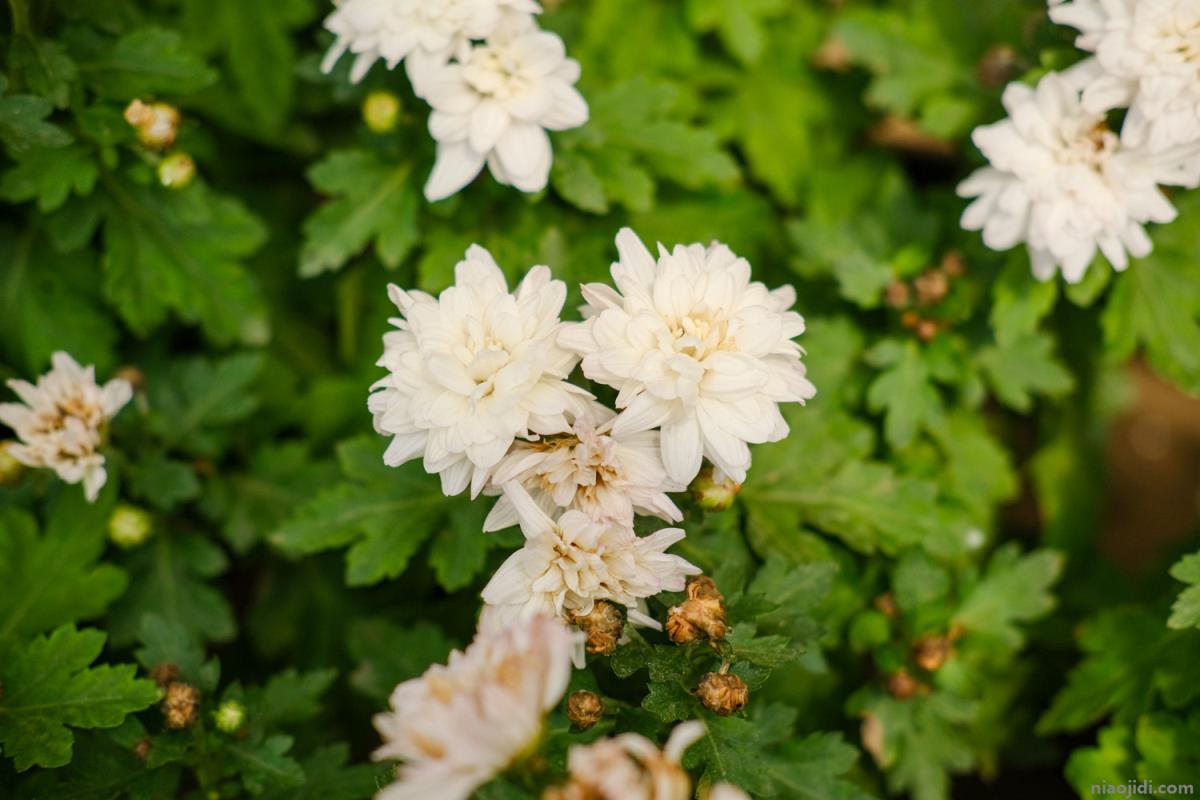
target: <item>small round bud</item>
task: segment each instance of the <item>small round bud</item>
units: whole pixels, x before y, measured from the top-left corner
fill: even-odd
[[[909,310],[902,313],[900,320],[902,326],[907,329],[911,330],[915,330],[922,321],[920,315],[913,311]]]
[[[161,185],[169,189],[181,190],[186,188],[194,181],[196,174],[196,165],[191,156],[182,152],[175,152],[165,158],[158,164],[157,173]]]
[[[573,615],[571,621],[586,633],[586,649],[590,654],[609,655],[614,652],[624,629],[625,621],[625,611],[617,605],[607,601],[597,601],[589,615]]]
[[[733,674],[707,673],[701,681],[696,693],[705,707],[722,716],[727,716],[745,707],[749,698],[749,689],[741,678]]]
[[[917,664],[926,671],[933,672],[941,668],[953,653],[952,641],[948,637],[934,636],[926,636],[918,640],[914,646],[914,658]]]
[[[150,669],[148,676],[154,682],[161,688],[165,688],[170,684],[174,682],[181,676],[178,667],[173,663],[167,662],[163,662]]]
[[[153,532],[153,520],[151,516],[146,510],[127,504],[121,504],[115,508],[109,520],[109,538],[112,543],[122,549],[132,549],[141,545],[150,538]]]
[[[181,118],[177,109],[165,103],[146,103],[135,99],[127,107],[124,113],[125,120],[136,129],[139,140],[145,147],[157,150],[166,150],[174,144],[180,126]]]
[[[717,512],[724,511],[731,507],[742,486],[728,478],[717,480],[714,467],[708,466],[701,471],[691,485],[690,489],[696,502],[706,511]]]
[[[213,715],[215,725],[221,732],[232,734],[239,730],[245,722],[246,710],[243,704],[235,700],[227,700],[221,703]]]
[[[850,51],[842,40],[832,37],[825,40],[812,55],[812,62],[816,67],[837,72],[848,72],[853,63]]]
[[[944,255],[940,267],[943,273],[952,279],[959,278],[966,274],[966,263],[962,254],[956,250],[949,250]]]
[[[14,457],[9,450],[16,443],[7,439],[6,441],[0,441],[0,485],[7,485],[15,483],[25,471],[25,465]]]
[[[174,729],[182,729],[191,726],[197,719],[200,694],[196,688],[188,684],[180,682],[173,682],[166,687],[165,695],[161,706],[167,727]]]
[[[886,288],[886,302],[891,308],[898,309],[902,309],[908,306],[911,300],[911,292],[907,283],[899,280],[892,280]]]
[[[568,718],[573,725],[582,730],[587,730],[599,722],[603,716],[605,709],[604,704],[600,696],[591,691],[581,690],[572,693],[568,698],[567,709]]]
[[[949,277],[939,269],[935,269],[926,272],[917,277],[914,282],[919,303],[926,306],[937,304],[945,298],[949,290]]]
[[[873,600],[873,606],[890,619],[895,619],[898,615],[898,610],[892,593],[885,593],[878,596]]]
[[[924,342],[930,342],[937,336],[939,329],[937,322],[929,319],[921,319],[917,325],[915,330],[918,337]]]
[[[149,738],[144,738],[135,743],[132,750],[134,756],[140,761],[146,760],[152,748],[152,742]]]
[[[887,689],[893,696],[899,699],[906,699],[917,694],[925,694],[929,691],[928,687],[908,674],[906,670],[901,670],[888,677],[887,684]]]
[[[390,133],[396,128],[402,109],[399,98],[393,93],[386,91],[373,91],[366,98],[362,107],[362,114],[364,122],[373,133],[380,134]]]

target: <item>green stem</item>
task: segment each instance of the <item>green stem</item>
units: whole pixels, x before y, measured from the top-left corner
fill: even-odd
[[[13,22],[13,32],[19,35],[31,35],[31,30],[28,9],[26,0],[8,0]]]

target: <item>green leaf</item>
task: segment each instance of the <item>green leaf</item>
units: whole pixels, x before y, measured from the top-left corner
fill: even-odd
[[[755,665],[770,668],[776,668],[795,661],[801,655],[801,650],[793,646],[787,637],[779,635],[756,636],[757,628],[754,623],[738,623],[729,633],[726,640],[734,660],[748,662]]]
[[[369,585],[401,574],[422,543],[432,534],[448,506],[436,480],[425,474],[418,461],[394,469],[384,466],[382,456],[385,443],[376,438],[359,438],[342,443],[338,448],[344,471],[350,478],[359,478],[363,482],[347,482],[326,489],[303,506],[271,537],[271,541],[289,555],[311,554],[353,543],[347,558],[347,582],[353,586]]]
[[[265,795],[268,800],[368,800],[388,781],[394,768],[388,765],[348,765],[349,748],[342,743],[319,748],[310,756],[301,762],[305,778],[303,786],[291,787],[286,786],[269,789]]]
[[[1031,410],[1034,395],[1061,396],[1074,386],[1072,375],[1053,357],[1054,341],[1048,335],[1034,332],[1020,335],[1004,345],[989,346],[979,352],[978,361],[997,398],[1006,405],[1016,410],[1024,412]]]
[[[867,353],[867,361],[883,371],[869,386],[867,398],[869,408],[876,412],[885,412],[885,438],[892,447],[902,449],[911,444],[922,429],[935,427],[942,415],[941,399],[931,381],[931,375],[918,345],[913,340],[903,344],[888,339]]]
[[[745,63],[753,63],[758,60],[766,45],[768,19],[788,9],[786,0],[688,0],[686,7],[689,21],[694,30],[701,32],[717,32],[728,50]]]
[[[320,698],[327,691],[338,674],[335,669],[322,669],[301,673],[294,669],[289,669],[272,677],[265,686],[248,694],[255,723],[272,730],[274,726],[302,722],[316,717],[321,711]]]
[[[1083,799],[1098,800],[1091,793],[1091,787],[1106,784],[1120,787],[1135,777],[1132,747],[1132,732],[1125,726],[1109,726],[1099,732],[1097,747],[1076,749],[1070,756],[1065,769],[1067,779]]]
[[[151,410],[148,421],[149,427],[167,444],[195,454],[211,457],[220,452],[230,424],[244,419],[255,411],[259,402],[257,394],[250,389],[263,367],[263,356],[259,353],[249,352],[230,355],[220,359],[192,358],[174,361],[165,371],[148,376],[148,390]]]
[[[178,669],[180,677],[198,688],[203,693],[210,693],[216,689],[220,674],[220,664],[215,658],[206,660],[204,647],[187,627],[170,622],[159,614],[149,613],[142,618],[138,636],[142,646],[134,653],[139,662],[148,671],[165,664],[172,664]]]
[[[1031,621],[1046,615],[1055,605],[1055,598],[1049,591],[1062,572],[1063,556],[1055,551],[1041,550],[1021,557],[1015,545],[1000,550],[993,555],[983,576],[966,597],[954,619],[969,633],[988,635],[1014,651],[1023,644],[1024,637],[1014,623]]]
[[[83,731],[75,734],[75,753],[69,765],[55,769],[34,771],[29,782],[21,786],[16,795],[21,800],[43,800],[47,798],[69,798],[73,800],[163,800],[179,796],[180,771],[174,768],[154,769],[134,755],[131,748],[121,745],[108,735]]]
[[[189,94],[212,84],[217,76],[203,61],[188,51],[181,36],[177,32],[153,28],[145,28],[131,32],[105,48],[93,42],[78,60],[78,69],[85,82],[99,95],[121,101],[147,96]]]
[[[739,717],[715,717],[706,714],[700,720],[705,728],[705,735],[685,753],[683,764],[690,769],[704,768],[701,783],[711,785],[724,781],[731,783],[756,796],[771,797],[777,796],[778,792],[774,770],[780,768],[770,750],[773,745],[791,737],[796,715],[794,710],[781,705],[772,705],[761,709],[755,720]]]
[[[299,763],[287,755],[294,741],[292,737],[284,735],[274,735],[259,743],[238,743],[229,746],[226,751],[238,767],[243,785],[250,794],[260,796],[270,789],[283,788],[293,788],[302,786],[305,780],[305,773]]]
[[[181,503],[192,500],[199,496],[201,488],[194,469],[190,464],[171,459],[163,454],[159,453],[140,458],[129,468],[130,491],[137,497],[162,510],[169,510]]]
[[[444,663],[454,644],[436,625],[429,622],[418,622],[410,627],[402,627],[385,619],[359,619],[350,625],[347,643],[350,654],[359,664],[349,679],[353,687],[379,704],[384,704],[397,684],[420,675],[432,664]]]
[[[32,92],[49,100],[58,108],[65,108],[69,103],[71,85],[77,77],[76,67],[63,46],[56,42],[38,39],[28,35],[18,34],[11,41],[8,55],[10,70],[19,73]]]
[[[257,336],[256,327],[262,325],[262,302],[256,283],[240,261],[260,248],[267,234],[261,222],[238,201],[212,193],[200,183],[181,191],[140,185],[107,176],[101,183],[107,197],[105,224],[105,292],[132,330],[144,336],[163,323],[171,311],[187,322],[201,325],[208,336],[220,344]]]
[[[771,776],[779,791],[776,796],[800,800],[868,800],[871,796],[843,776],[852,771],[858,756],[857,749],[843,741],[839,734],[817,733],[804,738],[786,742],[780,750],[779,756],[769,767]]]
[[[1170,573],[1173,578],[1189,585],[1187,589],[1180,593],[1172,608],[1172,613],[1168,621],[1168,626],[1177,629],[1200,627],[1200,553],[1196,553],[1182,559],[1172,566]]]
[[[373,242],[376,255],[387,268],[400,266],[419,240],[417,214],[420,204],[410,162],[386,163],[367,150],[343,150],[333,152],[309,170],[308,176],[315,188],[334,198],[305,221],[303,247],[300,258],[300,276],[310,277],[339,269]]]
[[[39,536],[33,517],[14,509],[0,511],[0,665],[31,636],[71,623],[99,616],[125,589],[128,581],[125,572],[111,564],[97,562],[105,548],[107,519],[114,491],[106,492],[95,506],[88,505],[75,487],[57,493],[46,530]]]
[[[497,543],[497,538],[483,533],[483,523],[488,510],[487,503],[478,501],[466,506],[456,504],[451,510],[441,529],[434,535],[429,556],[429,563],[434,569],[439,584],[448,591],[457,591],[469,585],[484,568],[488,551]]]
[[[127,715],[148,707],[159,699],[159,691],[152,682],[136,679],[133,665],[90,667],[103,649],[105,634],[93,630],[77,631],[73,626],[62,626],[49,635],[39,636],[13,656],[0,663],[0,684],[5,689],[0,701],[0,741],[4,754],[13,759],[18,770],[22,772],[31,766],[58,767],[70,762],[74,738],[70,728],[108,728],[120,725]]]
[[[0,140],[11,155],[18,158],[40,149],[51,149],[64,147],[73,141],[72,137],[56,125],[46,121],[53,111],[53,103],[43,98],[29,95],[0,96]],[[4,93],[8,81],[0,75],[0,95]]]
[[[1058,297],[1058,281],[1037,281],[1031,273],[1026,259],[1023,254],[1020,258],[1011,258],[993,288],[993,302],[990,314],[990,320],[997,342],[1004,346],[1012,345],[1023,337],[1035,333],[1039,322],[1053,309]]]
[[[99,171],[88,150],[77,144],[53,150],[36,150],[27,155],[0,177],[0,198],[11,203],[19,203],[37,199],[37,208],[43,212],[53,211],[61,207],[72,193],[83,196],[91,193],[98,179]]]

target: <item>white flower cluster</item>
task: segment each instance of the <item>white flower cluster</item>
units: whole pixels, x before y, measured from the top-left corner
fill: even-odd
[[[633,530],[636,514],[679,523],[683,515],[668,494],[686,489],[708,458],[722,477],[742,482],[751,463],[748,444],[780,440],[789,432],[778,405],[814,396],[795,338],[805,330],[791,287],[772,291],[750,278],[750,265],[722,244],[681,246],[653,255],[628,228],[616,237],[620,260],[611,267],[616,286],[584,285],[584,321],[570,324],[560,319],[567,288],[543,266],[532,267],[512,291],[491,253],[475,244],[455,267],[455,284],[437,296],[389,286],[390,297],[399,310],[378,363],[388,374],[373,386],[368,402],[377,432],[391,438],[383,460],[392,467],[420,458],[427,473],[440,475],[443,493],[499,496],[484,525],[489,532],[519,524],[526,542],[505,561],[483,590],[480,634],[470,649],[395,691],[391,712],[377,722],[388,743],[378,755],[404,760],[398,779],[381,798],[462,798],[510,764],[536,738],[545,710],[561,696],[570,661],[582,666],[583,640],[568,627],[604,602],[624,607],[632,623],[659,627],[647,613],[646,599],[665,591],[682,591],[699,569],[667,549],[684,538],[683,529],[665,528],[643,537]],[[571,755],[574,780],[563,797],[683,798],[690,785],[677,760],[693,728],[682,728],[663,754],[639,737],[625,737]],[[579,364],[585,377],[616,390],[615,411],[569,380]]]
[[[567,57],[561,37],[538,28],[534,15],[542,10],[534,0],[335,0],[337,7],[324,24],[337,38],[322,64],[327,73],[347,51],[356,55],[350,78],[358,83],[378,59],[393,69],[403,60],[415,93],[433,108],[428,127],[437,144],[437,159],[424,191],[430,202],[452,196],[471,182],[486,164],[497,181],[525,192],[538,192],[547,186],[553,153],[547,132],[578,128],[588,120],[588,106],[574,86],[580,75],[579,63]]]
[[[9,380],[8,384],[23,403],[0,403],[0,421],[14,431],[21,442],[8,447],[8,454],[29,467],[53,469],[61,480],[71,484],[82,483],[88,502],[94,502],[107,479],[104,455],[100,452],[108,423],[132,397],[132,388],[128,381],[119,378],[111,380],[102,387],[96,383],[94,366],[83,368],[67,353],[57,352],[52,355],[52,369],[38,379],[36,386],[21,380]]]
[[[1095,55],[1064,73],[1049,73],[1034,87],[1012,83],[1002,98],[1009,118],[975,130],[973,140],[992,165],[976,172],[959,187],[960,196],[975,198],[962,217],[963,228],[982,231],[985,245],[998,251],[1026,243],[1035,275],[1045,281],[1060,271],[1068,282],[1080,282],[1098,251],[1119,271],[1128,267],[1129,257],[1144,257],[1153,249],[1145,224],[1171,222],[1177,213],[1159,186],[1200,186],[1200,2],[1185,0],[1050,0],[1050,18],[1080,31],[1076,46]],[[1107,128],[1107,112],[1128,108],[1119,134]]]

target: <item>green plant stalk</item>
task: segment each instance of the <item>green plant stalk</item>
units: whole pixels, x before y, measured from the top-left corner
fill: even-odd
[[[30,35],[31,31],[29,14],[26,0],[8,0],[13,22],[13,32],[19,35]]]

